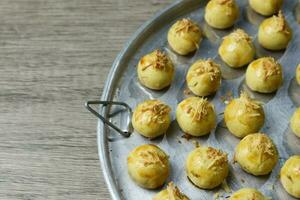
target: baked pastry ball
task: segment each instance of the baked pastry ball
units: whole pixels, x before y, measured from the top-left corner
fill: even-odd
[[[220,65],[216,64],[213,60],[209,59],[207,60],[199,60],[194,63],[190,68],[188,71],[186,78],[187,83],[188,87],[195,95],[202,96],[207,96],[212,94],[216,92],[220,86],[221,84],[221,74]]]
[[[231,27],[239,17],[239,8],[235,1],[236,0],[210,0],[206,6],[205,11],[205,15],[204,17],[208,25],[209,25],[214,28],[221,29],[225,29]]]
[[[158,193],[153,199],[154,200],[189,200],[189,198],[187,196],[180,192],[180,190],[175,186],[173,182],[170,182],[168,185],[167,189],[164,190]]]
[[[196,97],[189,97],[178,104],[176,111],[176,118],[179,125],[182,130],[186,133],[193,136],[202,136],[210,133],[211,130],[215,127],[216,123],[216,116],[214,108],[214,106],[205,99],[204,98]]]
[[[169,86],[171,83],[173,79],[174,75],[174,67],[171,61],[167,55],[163,52],[159,50],[156,50],[142,57],[138,64],[137,69],[138,78],[142,85],[146,86],[148,88],[156,90],[160,90]]]
[[[262,93],[271,93],[275,91],[282,85],[283,79],[282,67],[281,66],[278,62],[276,62],[274,58],[270,57],[264,57],[253,61],[254,62],[250,63],[246,71],[246,83],[251,90]]]
[[[186,55],[194,51],[199,48],[199,45],[202,38],[202,35],[200,27],[195,23],[192,20],[184,18],[176,22],[170,29],[168,33],[168,42],[172,49],[177,53],[181,55]]]
[[[229,104],[226,107],[224,113],[224,120],[227,127],[230,132],[237,137],[242,138],[253,133],[257,133],[261,129],[264,124],[265,116],[263,108],[260,102],[250,98],[248,94],[244,92],[242,92],[239,98],[231,100]]]
[[[300,155],[294,155],[287,160],[281,169],[280,173],[280,177],[281,183],[287,192],[294,197],[299,198],[300,198]]]
[[[157,145],[147,144],[146,145],[142,145],[134,149],[129,155],[127,159],[128,172],[131,178],[140,186],[144,188],[151,189],[155,189],[163,185],[169,175],[169,162],[167,154],[161,149]]]
[[[219,48],[219,54],[222,59],[225,63],[231,67],[236,68],[242,67],[244,66],[253,60],[255,55],[255,48],[253,44],[252,40],[249,36],[245,31],[241,29],[238,29],[233,32],[224,38]]]
[[[227,154],[219,150],[215,149],[211,147],[198,147],[189,154],[186,161],[186,169],[187,175],[191,182],[200,188],[207,189],[212,189],[216,187],[221,184],[228,175],[229,171],[229,167],[228,163]]]
[[[278,15],[279,16],[273,16],[267,19],[266,19],[260,24],[258,34],[258,40],[260,44],[261,45],[265,48],[271,50],[280,50],[285,49],[288,45],[288,44],[292,37],[292,31],[290,27],[284,17],[281,11],[280,11]]]
[[[297,67],[296,72],[296,79],[299,85],[300,85],[300,63]]]
[[[298,108],[294,113],[290,121],[290,124],[291,128],[296,136],[300,137],[300,108]]]
[[[148,100],[144,102],[139,104],[133,112],[132,121],[133,128],[140,134],[148,138],[154,138],[164,134],[167,130],[170,125],[171,121],[171,117],[170,115],[171,109],[169,106],[158,100]]]
[[[237,191],[233,194],[232,195],[229,199],[230,200],[267,200],[269,199],[262,194],[262,193],[257,190],[253,188],[244,188]]]
[[[257,133],[255,134],[251,134],[244,137],[236,147],[234,159],[236,160],[245,171],[256,176],[269,174],[277,163],[278,159],[278,153],[276,147],[273,143],[271,139],[266,135],[261,133]]]
[[[265,1],[257,0],[249,0],[249,3],[252,9],[258,13],[265,16],[269,16],[274,14],[278,12],[282,6],[283,0],[263,0]]]

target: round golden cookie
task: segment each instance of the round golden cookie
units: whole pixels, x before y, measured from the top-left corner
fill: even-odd
[[[258,40],[260,44],[261,45],[265,48],[271,50],[281,50],[286,48],[292,38],[292,31],[290,27],[284,17],[281,11],[280,11],[277,17],[275,15],[271,17],[266,19],[260,24],[258,34]]]
[[[167,55],[163,52],[159,50],[156,50],[142,57],[138,64],[137,69],[138,78],[141,84],[147,87],[148,88],[156,90],[160,90],[170,86],[174,76],[174,67],[171,61]]]
[[[246,72],[246,83],[251,90],[262,93],[270,93],[274,92],[282,85],[283,79],[282,67],[281,66],[278,62],[276,62],[274,58],[270,57],[264,57],[253,61],[249,65]]]
[[[171,117],[170,115],[171,109],[169,106],[158,100],[148,100],[144,102],[139,104],[133,112],[132,121],[133,128],[140,134],[148,138],[154,138],[159,136],[165,134],[171,122]]]
[[[210,59],[206,60],[199,60],[194,63],[189,69],[186,78],[187,83],[188,87],[195,95],[202,96],[207,96],[212,94],[216,92],[220,86],[221,84],[221,74],[220,65],[217,64]]]
[[[276,147],[268,136],[264,134],[258,133],[250,134],[243,138],[237,146],[235,150],[235,154],[234,158],[240,165],[245,171],[256,176],[269,174],[277,163],[278,159],[278,153]]]
[[[287,192],[292,196],[298,198],[300,198],[300,155],[293,155],[295,156],[291,156],[285,163],[281,169],[280,174],[280,179],[281,183]]]
[[[238,29],[233,32],[224,38],[223,41],[220,46],[218,51],[220,56],[225,63],[231,67],[236,68],[242,67],[244,66],[253,60],[255,56],[255,48],[253,44],[252,40],[249,36],[245,31],[241,29]]]
[[[230,200],[270,200],[262,194],[262,193],[257,190],[253,188],[244,188],[237,191],[233,194],[232,195],[229,199]]]
[[[239,17],[239,8],[235,1],[236,0],[210,0],[206,6],[205,11],[205,15],[204,17],[208,25],[214,28],[221,29],[225,29],[231,27]]]
[[[168,42],[172,49],[177,53],[181,55],[186,55],[194,51],[199,48],[200,42],[202,38],[202,35],[200,27],[195,23],[192,20],[184,18],[176,22],[170,29],[168,33]]]
[[[300,137],[300,108],[298,108],[294,113],[290,121],[290,124],[291,128],[296,136]]]
[[[193,136],[202,136],[210,133],[211,130],[215,127],[216,123],[216,116],[214,108],[214,106],[205,99],[204,98],[196,97],[189,97],[178,104],[176,111],[176,118],[179,125],[182,130],[186,133]]]
[[[187,196],[180,192],[180,190],[172,183],[174,182],[170,182],[168,185],[167,189],[163,190],[156,195],[153,199],[154,200],[189,200],[189,198]]]
[[[253,133],[257,133],[261,129],[264,124],[265,116],[263,108],[260,102],[258,102],[254,99],[250,98],[248,94],[244,92],[242,92],[239,98],[231,100],[225,109],[224,113],[224,117],[225,123],[228,129],[231,133],[237,137],[242,138]]]
[[[189,154],[186,161],[186,169],[187,175],[191,182],[200,188],[207,189],[212,189],[216,187],[222,183],[228,175],[229,171],[229,167],[228,163],[227,154],[219,150],[215,149],[211,147],[198,147]]]
[[[296,79],[299,85],[300,85],[300,63],[297,67],[296,72]]]
[[[157,145],[147,144],[146,145],[142,145],[134,149],[129,155],[127,159],[128,172],[133,181],[134,181],[140,186],[144,188],[151,189],[155,189],[163,185],[169,175],[169,162],[167,154],[161,149]]]
[[[249,3],[252,9],[258,13],[265,16],[269,16],[274,14],[278,12],[282,6],[283,0],[249,0]]]

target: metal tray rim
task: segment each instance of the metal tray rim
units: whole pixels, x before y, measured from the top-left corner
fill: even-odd
[[[131,37],[125,44],[123,48],[117,56],[113,63],[107,79],[105,83],[102,95],[100,100],[107,101],[111,99],[113,82],[115,81],[115,75],[119,68],[121,68],[120,61],[125,57],[126,53],[133,45],[136,41],[139,36],[145,31],[153,26],[156,21],[163,16],[167,12],[172,10],[184,3],[186,3],[186,0],[178,0],[173,3],[157,13],[142,25]],[[111,196],[113,200],[121,200],[121,195],[116,183],[113,178],[113,173],[110,167],[110,163],[108,155],[109,154],[106,143],[107,143],[107,140],[105,132],[106,127],[101,120],[98,120],[97,131],[97,138],[98,154],[101,168],[103,172],[104,178]],[[99,113],[103,114],[107,113],[107,109],[106,108],[99,110]]]

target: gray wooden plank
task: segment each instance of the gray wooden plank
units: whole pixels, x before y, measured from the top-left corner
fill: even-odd
[[[96,99],[100,97],[105,78],[115,57],[126,41],[139,26],[156,12],[173,1],[170,0],[158,1],[130,0],[0,0],[0,7],[0,163],[0,199],[10,200],[67,199],[110,199],[99,165],[96,142],[96,119],[84,109],[83,104],[86,99]]]

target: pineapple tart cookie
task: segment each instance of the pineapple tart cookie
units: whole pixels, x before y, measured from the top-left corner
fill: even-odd
[[[158,100],[148,100],[144,102],[139,104],[136,108],[133,113],[132,119],[132,123],[133,127],[137,132],[145,137],[150,138],[154,138],[159,136],[165,134],[171,122],[171,114],[170,116],[171,109],[169,106]]]
[[[186,169],[187,175],[191,182],[198,187],[204,189],[213,189],[219,185],[225,180],[228,175],[229,171],[229,167],[228,163],[227,154],[217,149],[210,147],[198,147],[189,154],[186,161]]]
[[[248,135],[253,133],[257,133],[262,127],[264,125],[265,117],[264,111],[261,103],[249,97],[249,96],[246,92],[242,92],[239,98],[234,99],[229,102],[225,109],[224,114],[224,120],[227,127],[230,132],[237,137],[242,138]]]
[[[245,171],[256,176],[265,175],[269,174],[278,162],[278,153],[276,147],[272,141],[267,135],[260,133],[250,134],[243,138],[237,146],[235,150],[235,154],[234,158]]]
[[[224,38],[219,48],[219,54],[223,61],[228,65],[233,68],[239,68],[244,66],[249,63],[254,59],[255,55],[255,48],[253,44],[252,40],[248,34],[243,30],[242,29],[238,29],[233,32]]]
[[[287,160],[281,169],[280,174],[280,179],[281,183],[286,191],[292,196],[296,198],[300,198],[300,155],[294,155]]]
[[[195,95],[200,96],[207,96],[212,94],[216,92],[219,88],[221,84],[221,74],[220,65],[216,64],[213,60],[209,59],[207,60],[199,60],[194,63],[189,69],[186,78],[187,83],[188,87]]]
[[[201,30],[198,24],[197,24],[191,20],[186,18],[179,20],[170,28],[170,29],[168,33],[168,42],[172,49],[177,53],[181,55],[186,55],[193,52],[197,49],[199,48],[200,42],[202,38],[202,35]]]
[[[216,123],[216,116],[214,108],[214,106],[205,99],[204,98],[196,97],[189,97],[178,104],[176,111],[176,118],[179,125],[182,130],[187,134],[194,136],[202,136],[210,133],[211,130],[215,127]]]
[[[252,9],[256,12],[260,14],[265,16],[269,16],[277,13],[280,9],[282,5],[283,1],[284,0],[262,0],[264,1],[258,0],[249,0],[249,3]]]
[[[214,28],[219,29],[225,29],[230,27],[234,25],[235,21],[238,19],[239,15],[239,8],[235,1],[236,0],[210,0],[206,6],[205,11],[205,15],[204,17],[208,25]]]
[[[253,188],[244,188],[235,192],[229,199],[230,200],[270,200],[269,198],[265,197],[262,193],[257,190]]]
[[[174,76],[174,67],[172,62],[167,55],[163,52],[159,50],[156,50],[142,57],[138,64],[137,69],[138,78],[141,84],[148,88],[155,90],[160,90],[170,86]]]
[[[154,200],[189,200],[189,198],[179,190],[179,188],[175,186],[173,182],[170,182],[167,187],[167,189],[163,190],[156,195],[153,199]]]
[[[279,14],[266,19],[260,24],[258,34],[258,40],[260,44],[261,45],[265,48],[271,50],[281,50],[286,48],[292,38],[292,31],[281,11],[280,10]]]
[[[264,57],[253,61],[249,65],[246,71],[246,83],[251,90],[262,93],[270,93],[274,92],[282,85],[283,79],[283,74],[281,65],[273,58],[271,57]]]
[[[290,124],[291,128],[296,136],[300,137],[300,108],[298,108],[294,113],[290,121]]]
[[[128,172],[133,181],[137,183],[141,187],[149,189],[156,189],[164,184],[169,175],[169,158],[167,154],[161,149],[157,145],[147,144],[146,145],[142,145],[138,147],[131,151],[127,159]]]
[[[296,79],[298,84],[300,85],[300,63],[297,67],[296,72]]]

